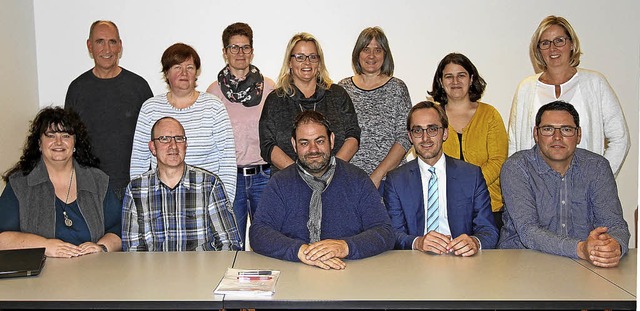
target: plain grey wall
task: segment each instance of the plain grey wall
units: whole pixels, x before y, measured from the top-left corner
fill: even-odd
[[[29,122],[34,116],[38,109],[38,92],[36,60],[36,45],[33,6],[33,1],[9,0],[0,0],[0,54],[3,58],[0,62],[0,141],[3,147],[0,158],[0,169],[2,173],[15,164],[21,154],[22,148]],[[4,182],[0,182],[0,188],[4,189]]]

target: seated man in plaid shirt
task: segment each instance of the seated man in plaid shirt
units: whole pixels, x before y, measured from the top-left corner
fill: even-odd
[[[241,250],[242,246],[232,208],[222,182],[216,175],[205,170],[188,165],[184,161],[187,145],[187,138],[183,127],[176,119],[169,117],[160,118],[153,126],[149,146],[151,152],[157,159],[157,169],[148,171],[130,182],[126,190],[123,205],[123,230],[122,235],[123,251],[196,251]]]

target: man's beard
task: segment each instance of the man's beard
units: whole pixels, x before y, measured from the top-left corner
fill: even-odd
[[[306,154],[301,158],[299,158],[299,163],[308,173],[313,174],[317,174],[324,173],[329,166],[331,156],[328,154],[317,152],[319,153],[312,153]],[[311,163],[305,160],[306,157],[311,156],[316,156],[318,155],[322,155],[321,161],[316,161]]]

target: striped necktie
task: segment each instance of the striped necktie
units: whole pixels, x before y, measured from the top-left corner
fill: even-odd
[[[432,173],[428,183],[428,193],[427,216],[427,233],[438,229],[439,225],[438,220],[439,216],[438,207],[439,209],[438,190],[438,179],[436,175],[435,168],[431,167],[428,172]]]

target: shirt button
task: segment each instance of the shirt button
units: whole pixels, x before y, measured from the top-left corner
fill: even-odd
[[[564,206],[565,202],[563,199],[561,202]]]
[[[562,224],[563,229],[565,227],[567,226],[564,224]]]

